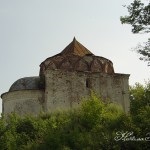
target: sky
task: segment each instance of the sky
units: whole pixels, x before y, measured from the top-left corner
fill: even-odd
[[[0,94],[7,92],[12,84],[21,77],[38,76],[39,74],[39,64],[47,58],[60,52],[72,41],[74,37],[87,48],[96,55],[110,59],[113,63],[114,67],[116,73],[121,73],[130,74],[129,84],[133,85],[137,82],[144,84],[150,77],[150,69],[147,65],[147,63],[139,60],[139,55],[132,50],[139,42],[147,41],[148,35],[142,34],[131,34],[131,25],[122,25],[120,21],[120,16],[127,15],[127,9],[123,7],[123,5],[130,4],[133,0],[114,0],[116,1],[108,0],[0,0],[0,77]],[[0,98],[0,113],[2,110],[2,101]]]

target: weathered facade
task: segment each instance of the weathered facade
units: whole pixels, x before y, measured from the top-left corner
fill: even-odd
[[[104,100],[108,99],[121,105],[126,113],[129,111],[129,89],[128,84],[129,74],[119,74],[114,72],[113,63],[109,60],[103,57],[96,56],[81,44],[74,38],[72,42],[60,53],[54,56],[48,58],[41,63],[39,77],[29,77],[20,79],[15,82],[10,88],[9,92],[2,94],[3,106],[3,114],[5,115],[15,112],[21,115],[28,114],[38,115],[42,111],[46,112],[53,111],[59,109],[67,109],[75,107],[79,105],[83,97],[89,96],[91,90],[95,91],[98,95],[102,96]]]

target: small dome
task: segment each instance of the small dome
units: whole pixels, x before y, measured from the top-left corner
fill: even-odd
[[[19,79],[17,81],[13,83],[9,90],[10,93],[10,91],[25,90],[34,90],[39,89],[40,78],[38,77],[27,77]]]
[[[80,43],[74,38],[72,42],[60,53],[52,57],[48,58],[43,62],[41,63],[40,68],[40,75],[44,74],[47,69],[59,69],[67,71],[83,71],[98,72],[111,74],[114,73],[113,63],[109,60],[103,57],[96,56],[92,53]]]

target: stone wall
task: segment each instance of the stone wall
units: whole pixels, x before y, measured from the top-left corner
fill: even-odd
[[[59,109],[66,109],[71,108],[78,105],[80,102],[81,98],[86,96],[88,95],[90,91],[86,89],[86,85],[85,81],[86,79],[86,75],[74,72],[59,71],[53,70],[48,70],[46,71],[45,80],[46,85],[45,92],[45,98],[47,105],[47,111],[51,111]]]
[[[6,116],[11,113],[14,112],[22,116],[22,115],[27,114],[37,115],[38,114],[42,111],[44,111],[45,106],[44,105],[44,92],[39,90],[23,90],[19,91],[16,91],[4,93],[2,96],[3,102],[3,114]]]
[[[125,112],[129,112],[129,92],[128,81],[129,75],[123,74],[113,74],[111,75],[103,73],[80,72],[70,72],[58,70],[46,70],[45,75],[45,90],[24,90],[8,92],[2,95],[3,103],[3,114],[6,115],[12,113],[10,112],[15,112],[20,115],[29,114],[38,115],[41,111],[50,112],[61,109],[67,109],[79,106],[79,105],[83,98],[85,98],[89,96],[92,89],[97,94],[103,98],[104,100],[109,99],[114,102],[120,104],[123,108]]]
[[[94,91],[105,100],[106,99],[113,101],[115,103],[116,103],[120,104],[123,108],[125,112],[128,112],[130,107],[129,98],[129,86],[128,81],[129,75],[121,74],[115,74],[111,75],[105,74],[101,74],[95,73],[90,75],[91,85],[92,90]]]
[[[116,74],[110,75],[102,73],[79,72],[71,72],[56,70],[47,70],[45,73],[45,81],[46,85],[45,92],[45,96],[46,110],[49,111],[53,111],[59,109],[66,109],[74,107],[80,104],[80,100],[81,101],[83,97],[86,97],[90,95],[90,90],[91,90],[95,91],[98,95],[103,97],[103,99],[109,99],[121,105],[125,111],[126,112],[130,111],[129,110],[129,92],[128,81],[129,75],[123,74]]]

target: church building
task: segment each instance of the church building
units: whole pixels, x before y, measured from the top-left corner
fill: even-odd
[[[8,92],[1,94],[3,108],[2,112],[5,116],[13,112],[14,112],[20,115],[28,114],[37,115],[41,112],[51,112],[59,109],[69,109],[73,108],[77,106],[81,103],[82,99],[88,97],[92,89],[97,95],[101,96],[104,100],[108,99],[115,103],[120,104],[123,108],[125,112],[129,112],[129,85],[128,83],[129,75],[127,74],[114,73],[113,63],[109,60],[103,57],[95,55],[80,43],[74,38],[72,42],[62,51],[60,53],[46,59],[40,65],[40,69],[39,76],[27,77],[22,78],[13,83]]]

